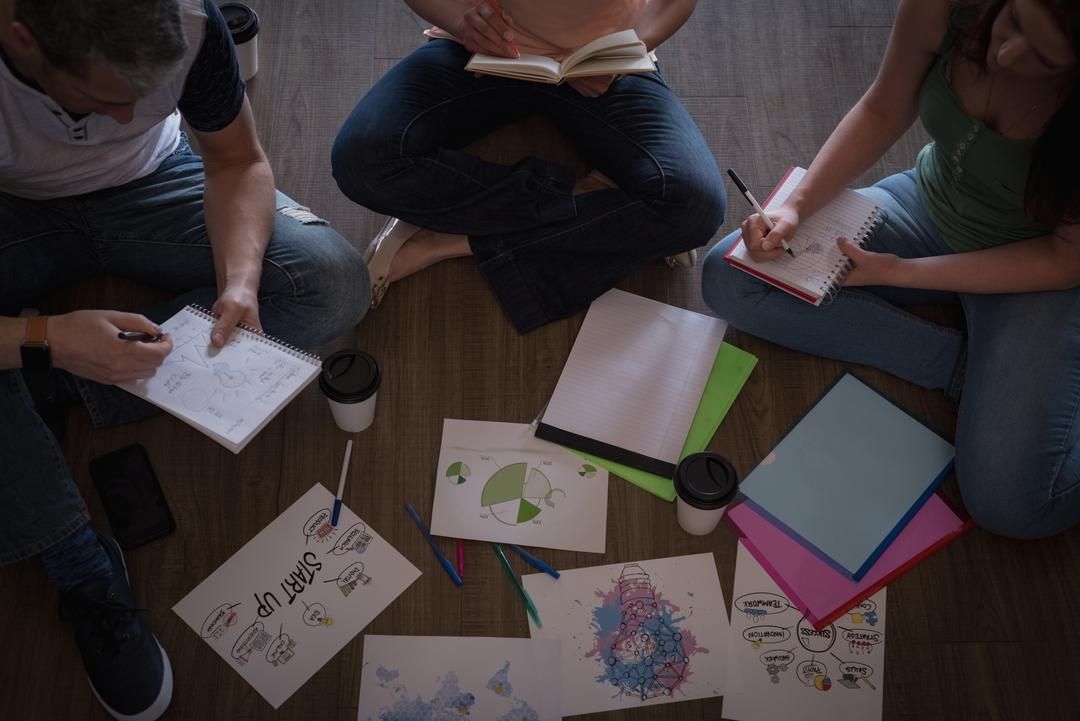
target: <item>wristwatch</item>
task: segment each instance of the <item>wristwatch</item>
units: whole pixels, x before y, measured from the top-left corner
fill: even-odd
[[[47,315],[28,317],[24,339],[20,348],[23,376],[33,395],[53,400],[55,393],[52,374],[52,357],[46,334]]]

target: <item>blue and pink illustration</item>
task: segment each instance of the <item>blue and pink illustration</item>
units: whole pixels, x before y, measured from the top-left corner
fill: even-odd
[[[595,591],[600,604],[593,609],[592,622],[595,638],[593,649],[585,654],[587,658],[595,658],[603,665],[596,681],[614,687],[619,695],[634,696],[642,701],[663,696],[671,696],[690,679],[692,662],[695,655],[710,652],[698,644],[690,630],[682,627],[686,619],[678,606],[664,598],[643,568],[636,563],[624,566],[612,589]]]

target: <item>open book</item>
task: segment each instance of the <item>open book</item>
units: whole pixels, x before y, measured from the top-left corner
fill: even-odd
[[[234,453],[239,453],[255,435],[317,375],[321,367],[320,358],[287,345],[273,338],[240,327],[234,331],[228,343],[221,349],[213,348],[209,341],[216,317],[200,308],[189,305],[160,326],[173,338],[173,349],[151,379],[119,382],[119,387],[158,406],[214,439]]]
[[[569,78],[599,75],[643,73],[654,71],[656,67],[650,54],[633,29],[629,29],[604,36],[590,42],[579,49],[560,62],[544,56],[523,54],[520,58],[508,58],[475,53],[466,66],[466,71],[553,84],[558,84]]]
[[[851,261],[840,250],[835,239],[842,235],[863,246],[880,222],[881,209],[868,197],[846,188],[830,202],[800,224],[790,243],[795,257],[784,254],[772,261],[756,262],[751,259],[741,236],[724,257],[728,263],[816,306],[833,297],[851,268]],[[807,173],[803,168],[796,167],[791,169],[765,203],[764,208],[767,212],[780,207]]]

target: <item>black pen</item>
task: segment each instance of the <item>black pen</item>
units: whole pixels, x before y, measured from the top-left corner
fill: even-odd
[[[164,336],[164,333],[160,333],[155,335],[139,331],[121,331],[117,334],[119,339],[129,341],[150,342],[155,343],[161,341]]]
[[[741,193],[763,220],[771,232],[776,226],[775,225],[743,182],[732,168],[729,168],[727,172]],[[783,249],[790,257],[795,257],[794,253],[785,239],[781,238],[780,242]]]

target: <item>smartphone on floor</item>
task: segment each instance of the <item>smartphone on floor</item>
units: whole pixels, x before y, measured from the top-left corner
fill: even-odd
[[[123,549],[128,550],[166,536],[176,530],[175,521],[143,445],[135,444],[90,460],[90,474],[110,523],[113,535]]]

